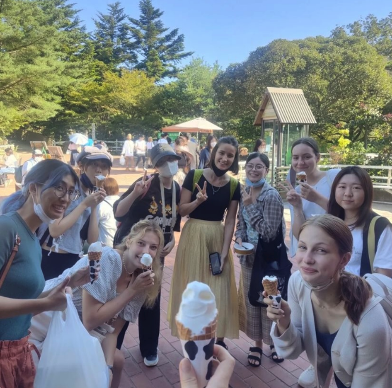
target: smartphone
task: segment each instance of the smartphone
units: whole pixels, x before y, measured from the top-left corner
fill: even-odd
[[[220,255],[218,252],[214,252],[209,255],[209,260],[210,262],[212,275],[218,275],[222,272],[220,266],[221,268],[221,260]]]

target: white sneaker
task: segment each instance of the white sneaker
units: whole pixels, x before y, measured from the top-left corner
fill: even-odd
[[[314,368],[311,364],[307,369],[302,372],[298,379],[298,383],[301,387],[306,388],[316,388],[316,378]]]

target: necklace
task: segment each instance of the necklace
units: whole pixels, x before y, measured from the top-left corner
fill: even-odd
[[[211,184],[213,195],[219,191],[221,187],[222,186],[216,187]]]
[[[315,301],[316,304],[319,308],[324,309],[332,309],[338,306],[342,301],[343,300],[340,300],[335,304],[333,306],[329,306],[321,304],[318,298],[316,296]]]
[[[124,258],[122,255],[122,262],[125,270],[128,275],[131,276],[133,275],[133,271],[132,273],[128,272],[128,271],[126,267]]]

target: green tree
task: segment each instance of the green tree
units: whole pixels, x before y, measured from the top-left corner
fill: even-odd
[[[58,0],[43,1],[31,0],[14,0],[4,1],[0,3],[0,98],[0,131],[3,135],[29,123],[47,119],[54,116],[61,108],[61,90],[74,81],[73,75],[68,71],[71,63],[66,61],[67,55],[63,50],[71,29],[71,6],[66,6],[64,1]],[[67,18],[69,22],[68,30],[65,26]],[[50,7],[51,13],[47,12]]]
[[[165,28],[163,23],[160,19],[164,12],[159,9],[153,7],[151,0],[141,0],[139,4],[141,14],[139,19],[129,18],[131,25],[130,30],[136,46],[136,51],[138,55],[138,63],[135,68],[146,71],[149,77],[153,77],[158,80],[165,77],[171,77],[176,75],[178,71],[176,65],[183,59],[193,54],[192,52],[184,52],[184,35],[179,33],[179,29],[174,29],[169,32],[169,28]]]
[[[214,109],[215,92],[212,85],[215,78],[221,70],[217,63],[211,66],[203,61],[201,58],[195,58],[179,72],[177,80],[162,86],[161,91],[156,97],[161,113],[164,118],[165,124],[169,125],[199,117],[212,118]]]
[[[93,40],[95,51],[95,58],[107,65],[109,69],[114,70],[119,66],[130,68],[136,63],[135,45],[130,38],[130,32],[128,23],[126,22],[127,16],[119,1],[108,5],[108,14],[98,13],[98,19],[94,19],[96,29],[93,34]]]

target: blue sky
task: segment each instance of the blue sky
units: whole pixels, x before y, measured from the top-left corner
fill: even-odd
[[[165,12],[161,19],[169,29],[178,28],[185,36],[185,47],[187,51],[194,51],[194,56],[201,57],[207,62],[211,64],[216,61],[225,69],[230,63],[242,62],[247,59],[249,53],[258,47],[266,45],[273,40],[279,38],[291,40],[320,35],[328,36],[331,30],[337,26],[347,24],[365,17],[369,14],[373,14],[380,19],[392,12],[392,0],[277,0],[273,1],[259,0],[152,0],[154,6]],[[92,18],[96,16],[98,11],[106,14],[107,5],[116,1],[98,0],[73,0],[76,8],[81,10],[80,16],[89,31],[94,29]],[[138,0],[129,0],[120,2],[127,14],[136,19],[139,15]]]

